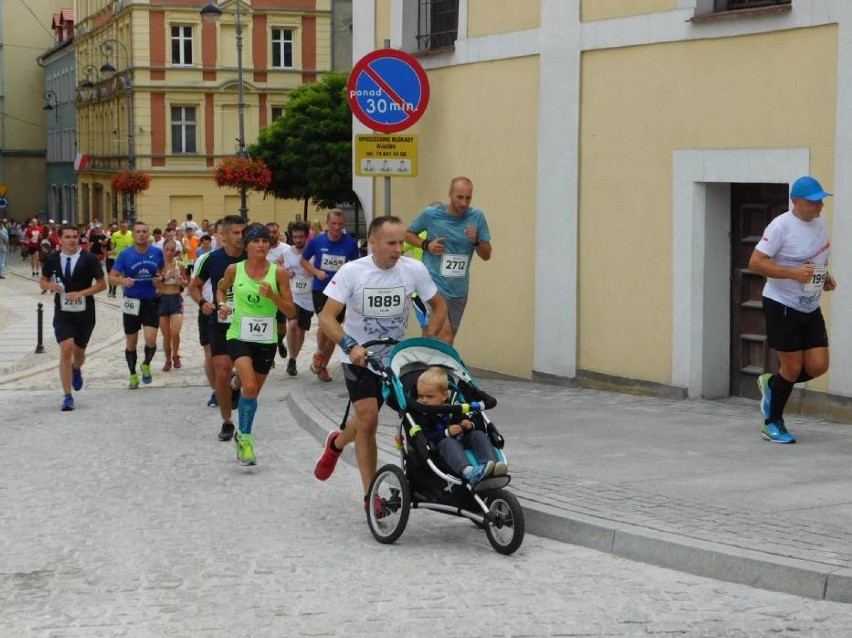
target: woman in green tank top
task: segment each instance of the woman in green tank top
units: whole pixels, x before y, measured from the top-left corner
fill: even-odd
[[[290,289],[288,276],[284,268],[266,260],[270,244],[269,232],[263,224],[251,223],[243,232],[247,260],[228,266],[216,289],[217,309],[222,319],[226,319],[229,314],[233,315],[227,334],[228,350],[240,380],[241,394],[237,407],[239,422],[239,431],[235,437],[238,462],[242,465],[255,465],[256,461],[253,447],[252,426],[257,407],[257,398],[264,384],[277,352],[276,310],[292,317],[296,312]],[[233,312],[226,302],[229,289],[233,289]]]

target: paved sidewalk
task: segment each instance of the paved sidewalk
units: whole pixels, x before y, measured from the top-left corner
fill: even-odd
[[[515,381],[480,379],[482,386],[499,400],[491,415],[506,437],[513,478],[510,489],[520,498],[527,515],[527,532],[698,575],[815,598],[852,603],[852,426],[790,415],[788,425],[801,441],[792,447],[765,443],[758,434],[760,418],[756,401],[674,401]],[[51,328],[52,299],[41,295],[18,255],[10,255],[6,279],[0,281],[0,389],[21,393],[22,402],[36,389],[56,389],[57,416],[61,397],[56,376],[57,351]],[[333,383],[321,383],[307,371],[313,349],[312,336],[299,357],[300,376],[291,379],[279,368],[271,375],[263,396],[280,398],[305,430],[317,438],[317,457],[328,430],[340,424],[347,398],[339,366],[332,366]],[[118,302],[98,295],[98,324],[88,351],[92,364],[85,369],[87,387],[119,390],[127,385]],[[154,383],[138,393],[163,387],[186,390],[172,396],[190,406],[202,405],[209,392],[201,371],[202,359],[195,329],[196,307],[188,303],[184,329],[183,370],[161,373],[162,351],[154,360]],[[380,463],[394,461],[395,414],[386,408],[380,413]],[[44,300],[44,354],[34,355],[35,305]],[[80,409],[92,409],[91,398],[81,396]],[[353,479],[334,476],[329,483]],[[216,421],[215,411],[208,409],[209,420]],[[344,457],[352,463],[351,448]]]
[[[520,498],[527,514],[527,530],[531,533],[694,574],[810,597],[852,603],[852,426],[790,415],[788,425],[801,441],[795,445],[769,444],[758,435],[761,421],[756,401],[675,401],[517,381],[480,379],[481,386],[498,399],[498,407],[489,413],[505,437],[513,480],[509,488]],[[332,366],[333,383],[303,383],[293,387],[286,400],[298,422],[320,441],[339,423],[348,400],[340,369]],[[379,442],[380,464],[398,459],[392,444],[398,421],[395,414],[385,407],[380,413]],[[347,449],[350,464],[355,456]]]

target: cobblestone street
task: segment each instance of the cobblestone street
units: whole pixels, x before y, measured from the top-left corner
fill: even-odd
[[[343,462],[328,483],[318,483],[311,473],[322,444],[286,407],[293,398],[322,392],[342,410],[339,381],[320,385],[311,374],[288,378],[280,363],[261,395],[255,429],[259,466],[248,470],[236,464],[233,444],[218,443],[219,412],[204,406],[210,390],[204,384],[191,307],[184,328],[183,369],[163,374],[161,351],[154,362],[154,383],[129,392],[117,311],[110,303],[98,303],[99,321],[75,412],[60,413],[55,344],[47,328],[44,355],[29,355],[32,326],[17,324],[30,310],[4,314],[4,344],[15,330],[26,334],[16,366],[0,381],[0,411],[5,414],[5,444],[0,452],[0,625],[4,636],[74,637],[123,636],[585,636],[757,636],[761,635],[840,636],[852,632],[852,607],[699,577],[528,534],[519,552],[507,558],[494,552],[483,533],[468,522],[416,509],[401,540],[389,547],[375,543],[365,523],[355,469]],[[530,455],[519,454],[513,492],[530,496],[546,477]],[[11,283],[27,303],[42,298],[28,289],[35,284],[18,279]],[[518,393],[509,382],[499,382],[499,397]],[[676,410],[700,410],[703,404],[675,403]],[[311,343],[300,356],[300,370],[306,371]]]

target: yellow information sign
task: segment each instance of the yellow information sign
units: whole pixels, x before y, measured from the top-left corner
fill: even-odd
[[[356,136],[355,171],[357,176],[374,177],[378,176],[389,177],[416,177],[418,165],[418,135],[390,134],[360,134]]]
[[[8,184],[0,184],[0,197],[5,197],[7,193],[8,189]]]

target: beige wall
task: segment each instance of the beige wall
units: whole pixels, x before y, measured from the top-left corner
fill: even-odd
[[[538,28],[540,24],[540,0],[527,0],[523,1],[513,0],[468,0],[468,30],[467,37],[476,37],[494,34]]]
[[[220,189],[214,183],[210,175],[194,175],[184,174],[168,175],[153,173],[150,189],[139,194],[136,199],[137,218],[153,226],[165,224],[170,218],[184,219],[187,212],[192,212],[195,220],[200,222],[204,218],[215,220],[227,214],[239,214],[239,192],[232,189]],[[275,221],[284,227],[303,213],[303,205],[301,201],[264,198],[262,194],[249,192],[247,204],[251,220],[264,222]],[[91,176],[81,180],[89,183],[99,183],[103,185],[105,206],[107,201],[106,197],[111,191],[110,178],[97,176],[92,180]],[[312,205],[309,209],[309,219],[325,219],[325,214],[315,211]],[[106,212],[101,215],[101,220],[114,221],[110,213]],[[78,210],[82,220],[83,216],[83,203],[78,201]],[[121,196],[119,196],[118,217],[122,216]],[[78,197],[82,198],[83,188],[78,186]]]
[[[44,103],[45,81],[44,70],[37,64],[37,57],[55,45],[51,27],[52,13],[64,4],[59,0],[42,0],[31,7],[23,2],[0,2],[2,14],[3,65],[2,76],[3,106],[6,116],[2,126],[3,137],[0,141],[4,149],[46,149],[45,113],[41,110]]]
[[[672,10],[677,9],[677,0],[581,0],[581,21],[587,22]]]
[[[826,184],[834,184],[837,32],[834,25],[745,37],[597,51],[583,54],[582,73],[579,235],[579,333],[578,368],[669,384],[671,377],[672,310],[672,154],[675,149],[719,149],[809,147],[813,172]],[[798,90],[789,79],[803,77],[817,90]],[[825,209],[830,222],[832,207],[830,198]]]
[[[450,178],[464,174],[474,181],[473,205],[485,211],[493,239],[494,254],[488,263],[476,258],[472,267],[470,299],[457,342],[467,364],[525,377],[530,375],[533,354],[534,256],[537,156],[537,106],[539,67],[537,56],[504,61],[457,66],[429,72],[431,100],[424,117],[408,132],[420,135],[419,178],[397,178],[392,181],[392,211],[410,222],[426,205],[435,200],[446,202]],[[384,193],[381,180],[377,180],[375,205],[380,215],[383,211]]]
[[[375,49],[379,49],[384,48],[384,40],[390,37],[390,0],[375,0]]]

